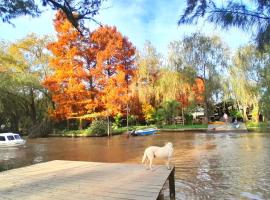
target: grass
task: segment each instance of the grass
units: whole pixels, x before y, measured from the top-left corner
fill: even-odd
[[[94,133],[92,133],[88,130],[90,129],[84,129],[80,130],[60,130],[55,133],[57,134],[53,134],[49,136],[55,136],[72,137],[79,137],[83,136],[88,137],[94,136],[92,137],[98,136]],[[110,130],[112,131],[112,135],[118,135],[123,133],[127,131],[127,128],[125,127],[118,127],[120,128]],[[131,126],[130,125],[129,130],[134,130],[143,129],[145,128],[156,127],[155,125],[145,126],[146,125],[142,126]],[[107,136],[107,133],[103,133],[105,134],[101,136]]]
[[[89,129],[84,129],[80,130],[62,130],[55,132],[57,133],[49,136],[54,136],[73,137],[95,137],[98,135],[94,135],[96,134],[90,132]],[[173,130],[177,130],[194,129],[194,130],[198,129],[207,128],[207,125],[202,124],[186,125],[182,125],[176,124],[178,125],[165,125],[159,130],[169,130],[167,129]],[[136,126],[129,126],[129,130],[135,130],[149,128],[156,128],[156,125],[138,125]],[[120,127],[116,129],[112,129],[112,135],[117,135],[125,133],[127,130],[127,128],[125,127]],[[107,133],[103,133],[105,134],[101,136],[107,136]]]
[[[270,122],[254,122],[248,121],[250,122],[246,122],[246,124],[248,131],[264,132],[270,132]]]
[[[207,124],[201,124],[187,125],[183,125],[177,124],[175,125],[164,125],[161,129],[161,130],[164,129],[196,129],[207,128]]]

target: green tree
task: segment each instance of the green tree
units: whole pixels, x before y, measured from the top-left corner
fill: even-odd
[[[162,106],[164,110],[165,117],[167,124],[174,124],[175,122],[174,118],[178,115],[179,111],[179,106],[180,106],[179,102],[175,100],[170,100],[172,101],[165,101],[162,105]]]
[[[138,53],[137,58],[138,71],[137,74],[137,83],[133,86],[133,90],[137,90],[140,101],[141,102],[150,104],[154,106],[158,105],[159,103],[158,93],[156,93],[157,86],[157,82],[160,76],[161,61],[160,56],[161,58],[161,55],[157,53],[156,49],[154,47],[150,42],[146,42],[144,48],[142,52]]]
[[[241,108],[243,118],[247,121],[247,108],[253,108],[252,117],[253,121],[258,121],[259,109],[259,102],[261,98],[261,71],[266,67],[265,63],[269,62],[269,60],[253,46],[249,45],[238,49],[238,50],[233,58],[233,65],[229,69],[229,77],[228,77],[230,85],[232,98],[236,100],[239,109]]]
[[[194,77],[200,77],[204,82],[204,106],[206,122],[208,119],[208,117],[211,112],[211,108],[215,99],[215,98],[220,91],[221,77],[222,73],[227,65],[228,50],[219,37],[216,36],[212,37],[208,37],[203,35],[196,33],[190,36],[186,36],[177,47],[178,49],[179,55],[175,62],[178,70],[184,71],[184,74],[191,74],[187,76],[194,80]]]
[[[179,19],[178,24],[186,24],[197,23],[199,18],[202,18],[221,26],[223,28],[228,28],[233,26],[238,27],[246,31],[253,31],[256,36],[255,40],[260,48],[263,48],[263,46],[270,43],[270,2],[262,0],[246,1],[237,1],[229,0],[221,3],[215,0],[187,0],[187,4],[183,14]]]
[[[46,117],[47,109],[50,104],[50,100],[48,97],[47,91],[41,86],[41,81],[48,72],[47,65],[49,55],[46,52],[46,45],[48,41],[48,37],[40,38],[34,35],[29,35],[21,40],[11,43],[2,43],[1,47],[0,66],[0,80],[1,84],[0,88],[1,94],[0,103],[2,108],[0,112],[4,116],[1,123],[7,123],[11,124],[12,128],[16,130],[20,127],[27,128]]]

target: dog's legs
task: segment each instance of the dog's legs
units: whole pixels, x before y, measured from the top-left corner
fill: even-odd
[[[148,166],[149,160],[148,156],[147,158],[146,156],[146,162],[144,163],[145,165],[145,167],[148,171],[149,169],[149,164]]]
[[[171,169],[170,166],[170,162],[171,158],[169,156],[168,159],[166,163],[167,169],[170,170]]]
[[[153,161],[153,157],[150,157],[149,160],[149,164],[150,170],[153,170],[152,165]]]

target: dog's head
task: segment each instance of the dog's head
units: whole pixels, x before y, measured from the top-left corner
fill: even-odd
[[[167,147],[173,148],[173,144],[171,142],[167,142],[165,145],[165,146],[169,146]]]

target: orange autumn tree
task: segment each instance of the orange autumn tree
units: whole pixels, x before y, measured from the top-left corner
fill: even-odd
[[[130,42],[117,31],[115,27],[108,27],[110,26],[101,27],[96,30],[87,37],[83,37],[78,31],[71,26],[62,12],[58,12],[54,21],[55,28],[57,32],[57,41],[50,44],[48,48],[53,54],[50,64],[53,73],[44,80],[44,85],[50,90],[55,107],[52,113],[55,118],[60,120],[72,118],[84,118],[93,114],[96,116],[101,115],[107,117],[123,111],[123,109],[128,100],[127,89],[136,69],[133,65],[135,49]]]
[[[87,91],[86,86],[83,81],[87,79],[87,74],[83,67],[81,46],[83,46],[82,43],[83,39],[79,32],[74,28],[66,18],[63,12],[59,11],[56,15],[54,22],[54,26],[57,33],[57,41],[53,42],[48,45],[48,49],[52,52],[53,55],[49,63],[50,66],[53,71],[53,74],[47,77],[44,82],[44,85],[48,88],[52,95],[52,99],[55,105],[55,109],[51,112],[56,119],[65,119],[74,116],[78,116],[86,112],[85,105],[84,105],[89,96],[89,92]]]
[[[123,112],[126,107],[129,100],[128,90],[128,86],[133,79],[134,75],[134,71],[136,70],[134,63],[135,55],[135,47],[130,43],[126,37],[123,37],[121,33],[117,31],[116,27],[105,26],[99,28],[91,34],[91,39],[93,46],[96,62],[96,66],[93,70],[93,78],[95,81],[96,88],[99,93],[98,97],[100,105],[103,109],[102,110],[102,114],[109,119],[109,117]]]
[[[183,92],[179,94],[177,99],[181,104],[183,108],[184,108],[188,107],[191,103],[195,103],[197,105],[203,104],[204,100],[204,83],[202,79],[198,77],[195,79],[193,84],[185,83],[183,87],[185,87],[184,88]]]

